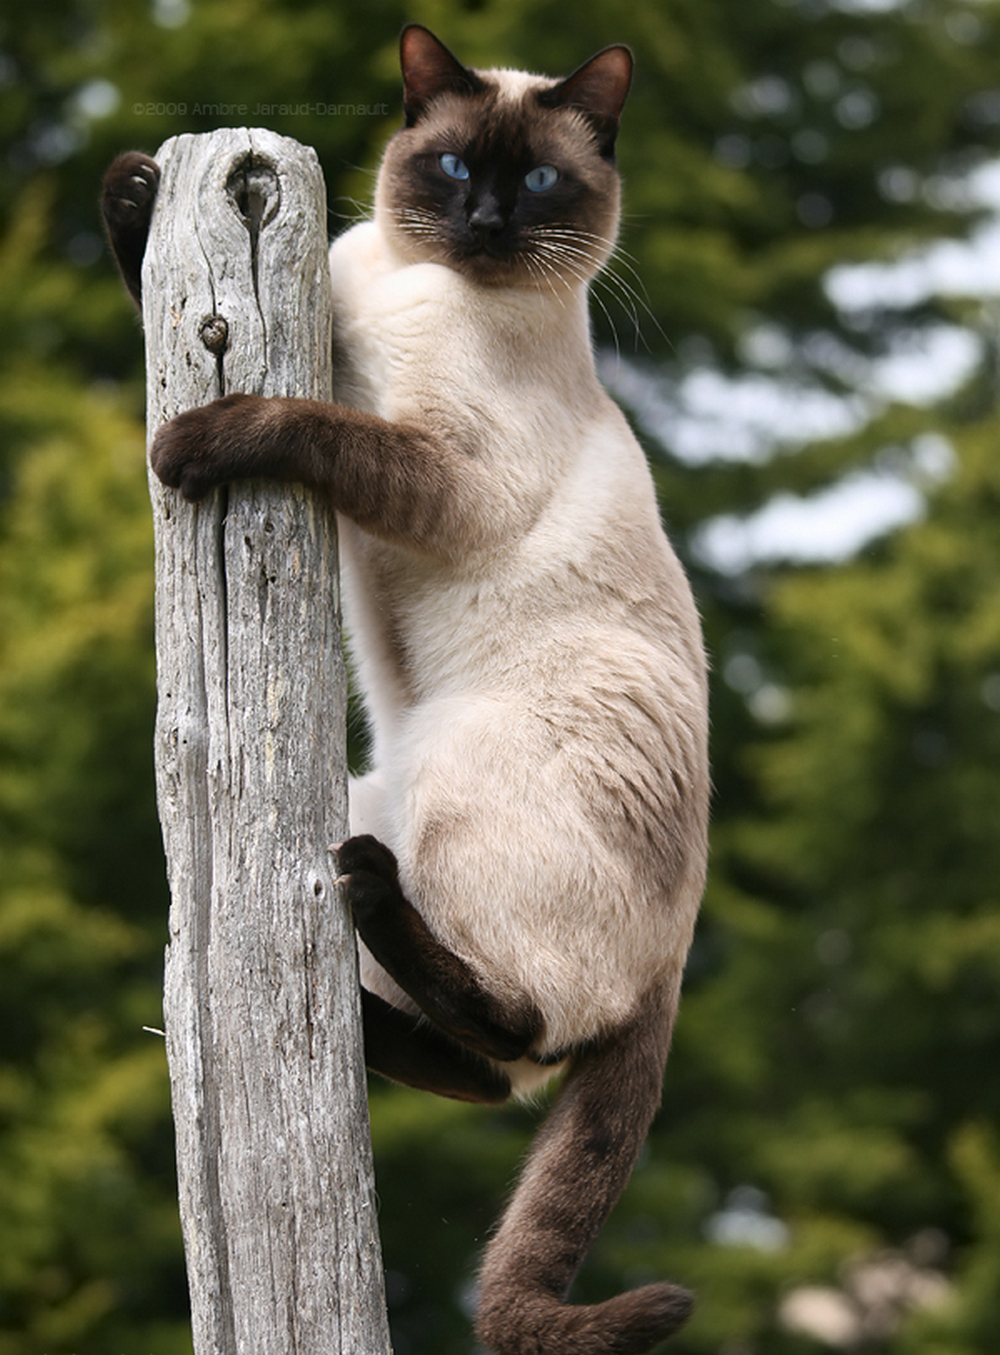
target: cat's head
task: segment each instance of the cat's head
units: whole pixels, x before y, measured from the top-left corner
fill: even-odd
[[[550,289],[583,284],[601,269],[613,248],[618,225],[620,188],[613,155],[619,117],[631,81],[632,59],[628,48],[614,45],[597,54],[563,81],[505,70],[477,71],[464,67],[425,27],[409,24],[400,38],[406,125],[389,143],[381,168],[376,196],[376,218],[397,251],[409,262],[439,262],[482,284]]]

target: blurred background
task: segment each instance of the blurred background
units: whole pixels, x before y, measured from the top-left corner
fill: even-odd
[[[190,1352],[163,1042],[140,1028],[158,1025],[167,900],[154,799],[151,533],[143,464],[142,334],[102,244],[97,207],[100,172],[117,151],[223,125],[264,125],[316,147],[327,178],[332,235],[366,211],[380,148],[398,125],[397,31],[407,18],[427,23],[467,62],[564,73],[613,40],[631,43],[639,63],[620,142],[626,213],[620,255],[594,295],[602,372],[648,448],[668,527],[693,574],[713,659],[713,866],[658,1122],[630,1187],[579,1277],[577,1296],[594,1300],[654,1276],[682,1280],[700,1296],[695,1318],[670,1348],[679,1355],[811,1355],[832,1349],[914,1355],[998,1355],[1000,1321],[1000,25],[997,0],[411,0],[36,0],[4,7],[0,47],[0,1355],[183,1355]],[[468,1320],[475,1258],[541,1111],[482,1111],[381,1085],[371,1088],[378,1189],[396,1355],[456,1355],[473,1350]]]

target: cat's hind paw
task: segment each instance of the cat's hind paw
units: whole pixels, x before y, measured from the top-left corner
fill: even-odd
[[[338,883],[342,886],[344,900],[352,912],[355,924],[364,938],[369,925],[396,913],[400,906],[406,906],[400,887],[396,858],[391,851],[371,835],[360,835],[348,839],[337,848],[336,857],[339,870]],[[369,934],[366,943],[377,948],[377,939]]]
[[[347,839],[334,850],[341,878],[345,882],[358,875],[374,877],[384,884],[399,888],[398,865],[394,854],[372,835],[360,835]]]

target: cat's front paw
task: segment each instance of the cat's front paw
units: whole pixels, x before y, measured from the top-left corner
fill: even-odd
[[[150,453],[151,467],[164,484],[179,489],[186,499],[197,502],[218,485],[260,472],[256,463],[258,436],[268,402],[262,397],[244,394],[231,394],[207,405],[186,411],[162,426],[156,434]]]
[[[143,152],[131,151],[119,155],[112,163],[104,175],[101,205],[104,217],[111,231],[123,227],[133,228],[144,220],[147,230],[160,179],[160,168],[154,160]]]
[[[111,248],[127,288],[138,304],[141,298],[141,268],[153,209],[160,182],[160,168],[153,159],[141,152],[131,151],[119,155],[111,164],[105,174],[102,187],[101,208]]]

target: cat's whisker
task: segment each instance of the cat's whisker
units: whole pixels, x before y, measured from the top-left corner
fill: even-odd
[[[605,273],[629,298],[632,304],[637,339],[642,337],[637,313],[640,309],[651,322],[664,343],[672,347],[671,340],[662,327],[650,304],[648,294],[637,266],[638,260],[616,242]],[[615,270],[618,265],[625,269],[634,281],[624,278]]]
[[[587,249],[595,261],[613,251],[615,243],[613,238],[589,232],[581,228],[552,225],[543,225],[537,229],[540,236],[573,244]]]
[[[394,208],[393,215],[394,219],[401,230],[410,236],[428,239],[440,237],[441,225],[439,218],[430,211],[417,207]]]
[[[522,253],[521,258],[528,269],[540,282],[549,293],[558,300],[561,307],[565,309],[569,292],[577,281],[584,280],[574,277],[572,281],[568,280],[557,266],[536,249]]]
[[[554,296],[564,310],[567,302],[562,294],[566,288],[560,288],[556,285],[560,279],[555,271],[548,267],[538,257],[528,253],[524,253],[519,257],[528,273],[538,280],[539,291],[544,288]]]
[[[553,253],[546,257],[536,252],[536,258],[545,265],[548,271],[553,277],[560,278],[566,283],[567,277],[576,283],[585,285],[590,282],[591,275],[589,271],[582,268],[573,260],[567,257]]]
[[[668,346],[672,346],[669,338],[651,307],[645,290],[640,281],[638,286],[633,285],[629,280],[622,277],[610,263],[608,267],[602,274],[600,280],[620,301],[631,314],[637,342],[641,339],[648,351],[649,347],[642,335],[641,321],[642,315],[651,323],[659,336]],[[618,261],[614,259],[612,264]]]
[[[535,245],[536,256],[544,259],[552,268],[567,274],[578,282],[587,283],[594,277],[596,261],[587,251],[547,240],[536,240]]]
[[[336,211],[331,204],[328,208],[328,216],[355,224],[359,222],[372,219],[372,206],[346,195],[342,195],[333,200],[336,203],[345,203],[354,210],[350,212]]]
[[[575,253],[585,255],[595,266],[599,263],[601,254],[593,248],[592,242],[578,232],[564,229],[556,229],[544,227],[536,227],[532,233],[533,240],[541,245],[570,250]]]
[[[595,255],[592,250],[584,246],[580,246],[568,241],[561,241],[545,240],[540,242],[542,248],[552,251],[561,253],[564,257],[577,259],[591,271],[595,271],[600,267],[601,261],[600,257]]]
[[[613,318],[607,306],[599,294],[595,291],[591,291],[590,296],[593,301],[599,308],[604,316],[612,335],[616,360],[620,358],[620,347],[617,329]]]
[[[546,238],[536,241],[536,248],[579,280],[588,282],[600,272],[604,261],[602,257],[596,254],[589,246],[567,239]]]
[[[638,304],[646,305],[626,279],[620,278],[602,257],[596,257],[590,241],[606,243],[592,234],[587,241],[584,232],[554,228],[538,230],[535,242],[537,253],[546,257],[549,268],[554,268],[584,284],[594,283],[590,293],[595,305],[600,309],[611,331],[616,355],[620,357],[620,342],[616,324],[609,308],[600,293],[601,287],[624,308],[629,317],[638,340],[641,336]]]
[[[594,298],[608,321],[618,346],[617,331],[607,307],[596,291],[599,286],[624,309],[634,330],[637,347],[640,341],[648,348],[642,333],[642,316],[651,321],[664,342],[670,342],[650,306],[640,277],[629,255],[611,238],[579,228],[547,224],[537,228],[537,244],[551,255],[558,253],[563,267],[570,271],[571,260],[586,271],[595,284]]]

